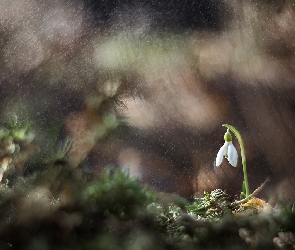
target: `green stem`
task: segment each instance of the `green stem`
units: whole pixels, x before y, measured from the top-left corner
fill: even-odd
[[[245,188],[246,194],[246,199],[250,194],[250,192],[248,179],[246,165],[246,159],[244,145],[242,138],[239,132],[236,128],[231,125],[227,124],[225,124],[221,125],[227,128],[232,131],[235,136],[237,139],[239,143],[241,151],[242,162],[244,177]]]

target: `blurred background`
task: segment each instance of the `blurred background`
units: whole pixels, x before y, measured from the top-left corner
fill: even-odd
[[[277,1],[265,0],[239,1],[235,0],[157,1],[80,0],[72,1],[15,0],[11,1],[0,0],[0,116],[2,123],[14,114],[21,120],[33,121],[36,147],[28,160],[21,165],[23,175],[28,175],[38,170],[39,163],[68,138],[73,141],[68,157],[70,166],[99,174],[107,164],[113,164],[121,168],[130,167],[130,173],[162,191],[174,192],[189,198],[217,188],[225,189],[231,194],[239,194],[243,177],[240,158],[237,168],[231,167],[225,160],[219,168],[214,167],[214,160],[219,149],[223,144],[224,129],[221,125],[228,122],[240,130],[245,142],[249,180],[252,191],[268,177],[272,180],[264,195],[283,194],[288,197],[295,197],[294,171],[295,141],[295,25],[295,6],[292,0]]]

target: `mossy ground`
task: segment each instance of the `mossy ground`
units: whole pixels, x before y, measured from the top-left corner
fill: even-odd
[[[145,186],[137,179],[130,178],[128,174],[114,168],[107,168],[101,177],[92,176],[93,179],[70,177],[62,170],[52,183],[35,184],[33,179],[24,179],[19,177],[12,186],[3,184],[0,191],[0,214],[1,218],[0,229],[0,249],[120,249],[279,249],[292,249],[295,245],[295,213],[292,207],[292,203],[286,203],[275,208],[267,207],[263,201],[257,199],[242,205],[237,204],[225,193],[221,190],[216,190],[206,194],[201,198],[196,198],[194,202],[189,202],[176,195],[160,193]]]

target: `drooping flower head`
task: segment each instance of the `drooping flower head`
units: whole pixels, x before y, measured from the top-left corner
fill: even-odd
[[[225,143],[224,144],[220,149],[218,152],[216,159],[216,166],[220,166],[223,160],[223,155],[233,167],[235,167],[237,166],[238,154],[236,149],[232,143],[232,137],[228,129],[224,136]]]

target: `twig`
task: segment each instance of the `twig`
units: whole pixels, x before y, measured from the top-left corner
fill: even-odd
[[[254,196],[260,192],[270,180],[268,177],[256,190],[247,197],[241,200],[233,202],[236,204],[240,204],[245,202],[250,198]]]

